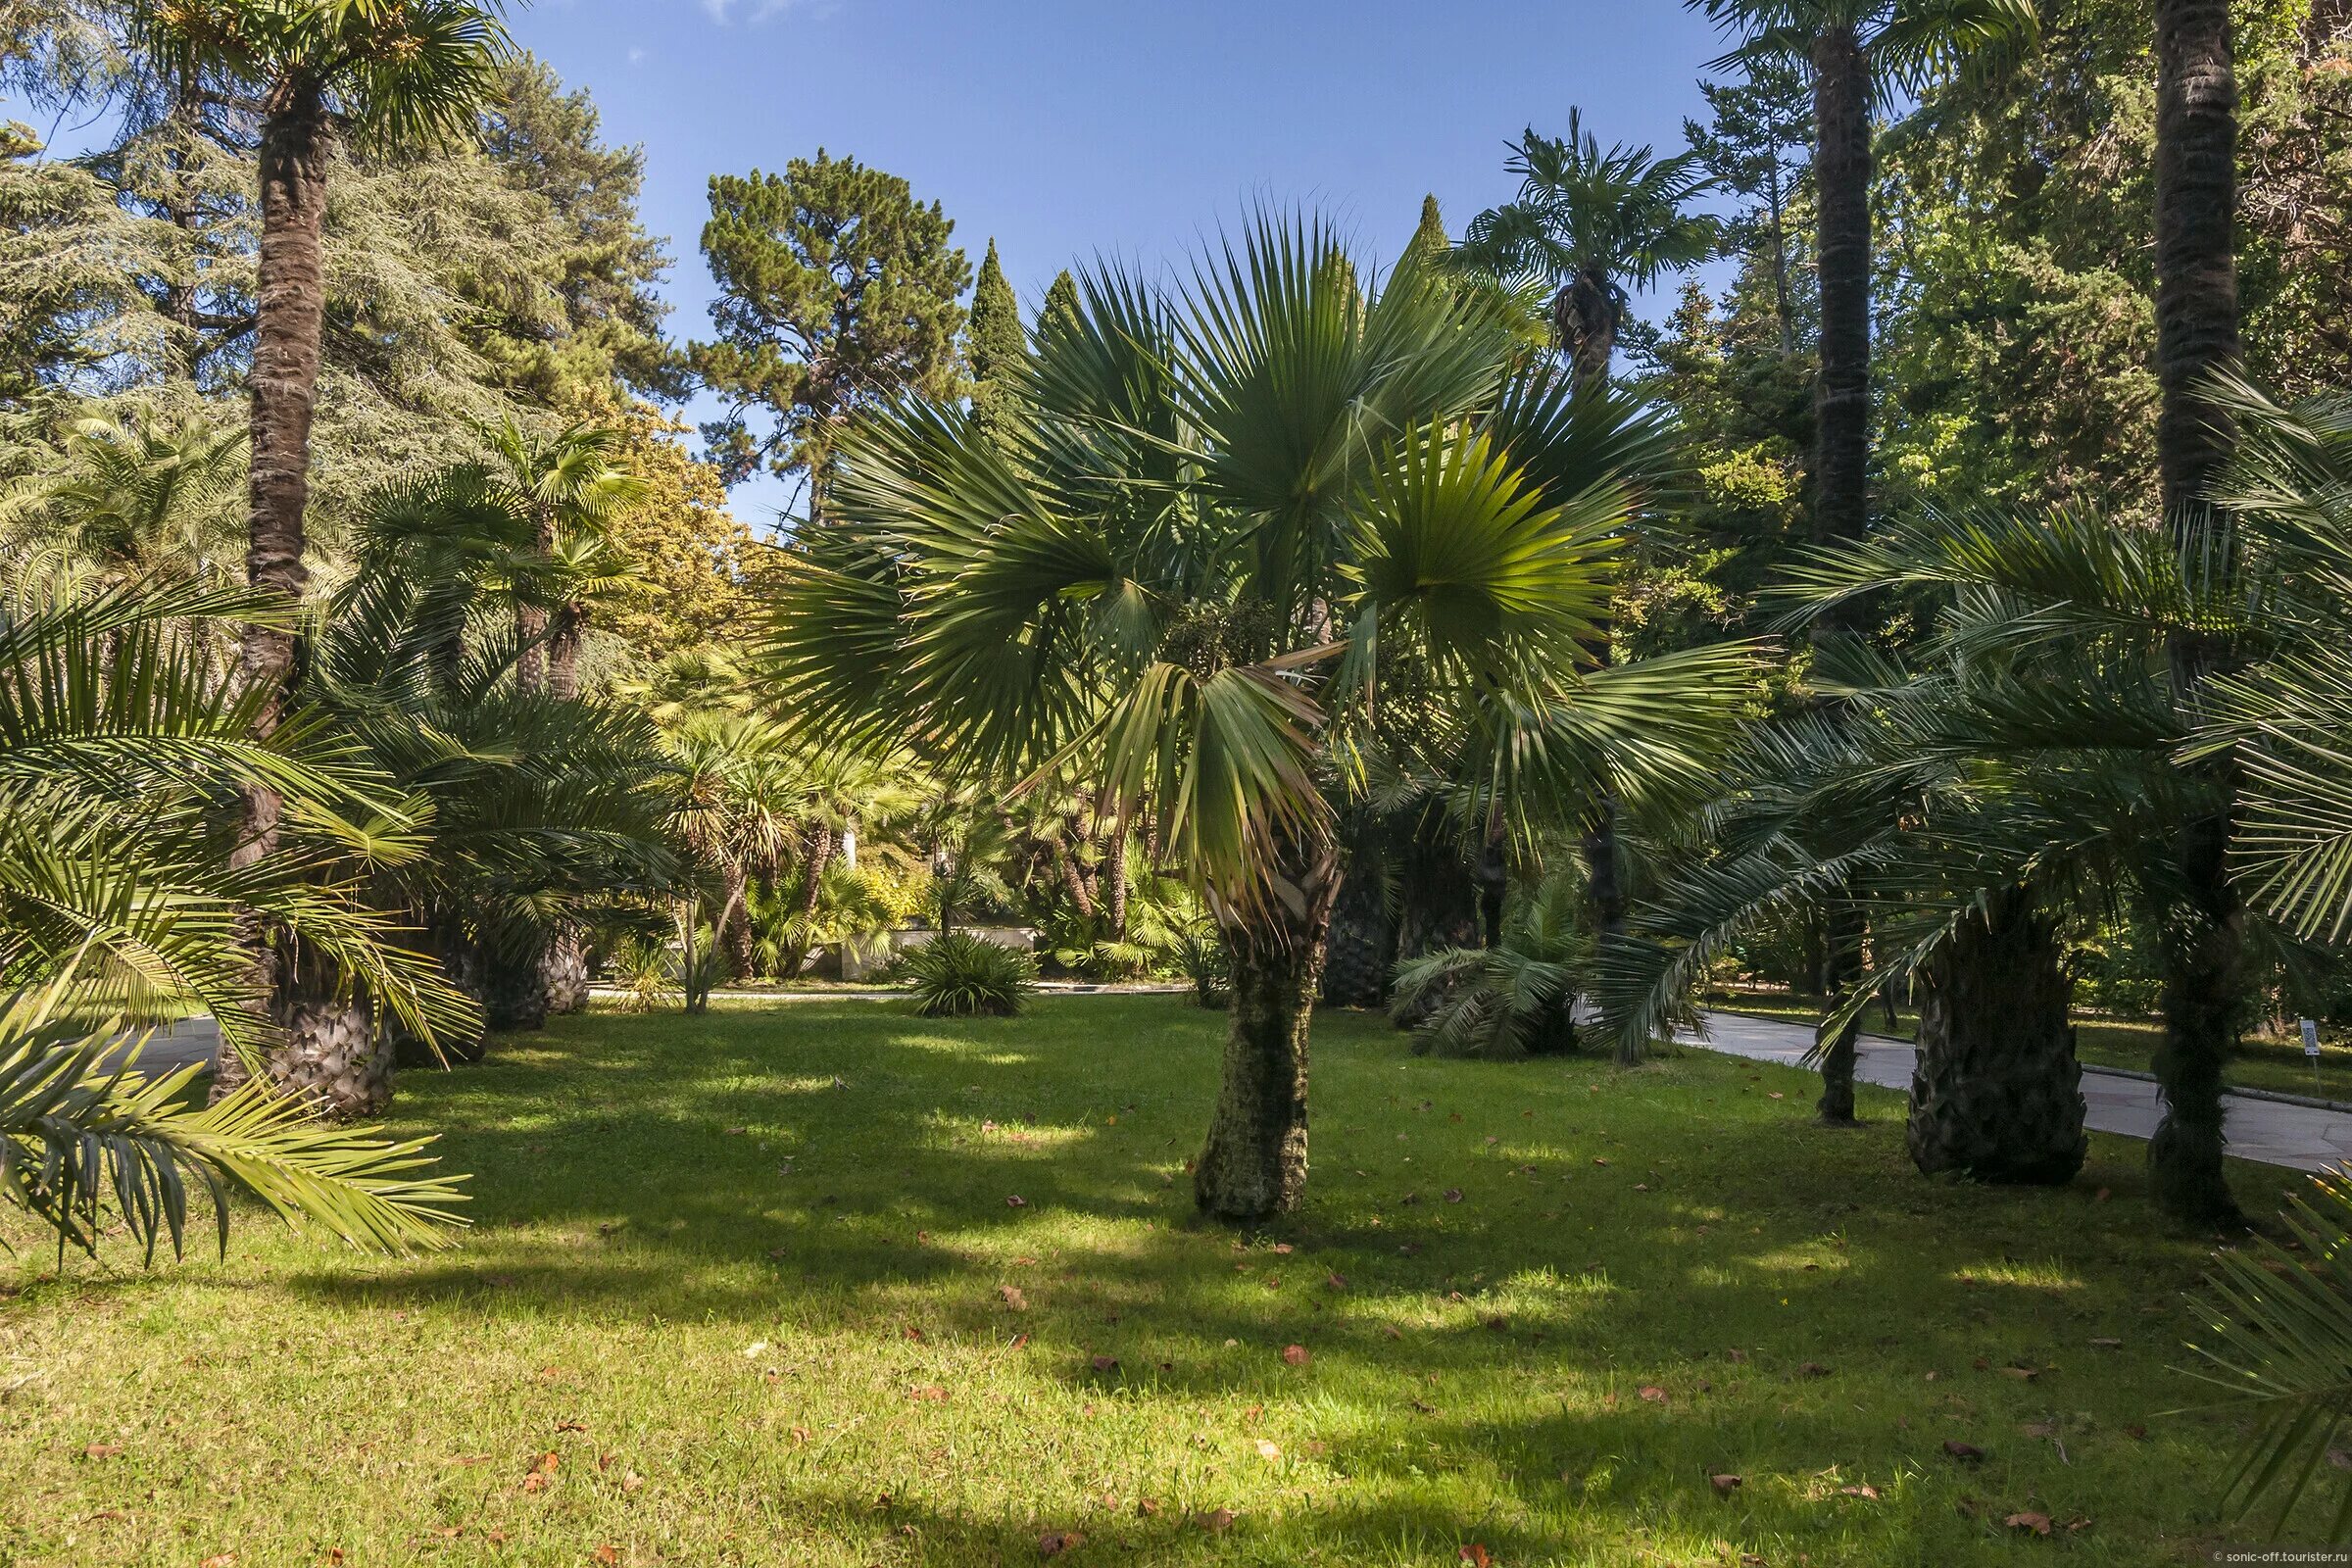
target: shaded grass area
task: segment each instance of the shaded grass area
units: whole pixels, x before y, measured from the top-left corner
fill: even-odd
[[[2324,1032],[2317,1077],[2298,1041],[2255,1035],[2242,1039],[2224,1075],[2228,1084],[2352,1102],[2352,1043],[2330,1038]],[[2076,1014],[2078,1058],[2085,1065],[2150,1072],[2162,1026],[2155,1019],[2084,1012]],[[1703,1004],[1741,1014],[1814,1024],[1827,1008],[1823,999],[1782,991],[1740,989],[1706,993]],[[1874,1004],[1864,1018],[1865,1031],[1914,1040],[1918,1021],[1915,1009],[1898,1008],[1896,1028],[1889,1030],[1883,1010]]]
[[[0,1273],[0,1564],[970,1564],[1063,1563],[1454,1564],[1474,1544],[1501,1565],[2190,1563],[2218,1540],[2209,1497],[2236,1418],[2160,1413],[2205,1397],[2176,1371],[2203,1247],[2156,1231],[2135,1144],[2100,1137],[2074,1190],[2023,1193],[1924,1183],[1902,1156],[1897,1098],[1866,1089],[1861,1131],[1817,1130],[1806,1074],[1695,1052],[1626,1072],[1587,1059],[1499,1064],[1416,1057],[1382,1019],[1335,1014],[1317,1023],[1315,1172],[1302,1213],[1247,1238],[1195,1222],[1185,1177],[1213,1087],[1220,1020],[1167,998],[1048,1000],[1026,1019],[929,1024],[891,1003],[721,1006],[706,1017],[591,1015],[502,1046],[486,1065],[405,1080],[400,1130],[441,1129],[450,1164],[475,1172],[474,1229],[460,1251],[416,1261],[351,1259],[246,1224],[229,1258],[140,1274],[128,1255],[51,1278],[37,1250]],[[2278,1178],[2241,1167],[2245,1201],[2268,1209]],[[2003,1520],[2046,1513],[2046,1540]]]

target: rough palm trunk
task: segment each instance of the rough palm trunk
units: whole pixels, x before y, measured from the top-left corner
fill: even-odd
[[[1863,537],[1869,525],[1870,287],[1872,261],[1870,195],[1873,169],[1870,62],[1853,26],[1829,26],[1812,43],[1820,360],[1815,390],[1815,435],[1811,480],[1811,537],[1819,545]],[[1854,1122],[1854,1068],[1858,1023],[1821,1043],[1823,1093],[1817,1106],[1823,1123],[1840,1127]],[[1838,996],[1860,979],[1860,913],[1840,902],[1829,914],[1831,967],[1823,989]],[[1840,618],[1833,613],[1815,621],[1815,639],[1838,636]]]
[[[1598,266],[1584,269],[1554,297],[1553,327],[1559,345],[1569,358],[1572,384],[1580,391],[1606,384],[1622,315],[1612,280]]]
[[[2239,315],[2234,264],[2236,86],[2227,0],[2158,0],[2155,10],[2158,72],[2156,192],[2158,357],[2162,405],[2157,428],[2165,515],[2177,519],[2193,515],[2231,448],[2231,431],[2200,395],[2205,376],[2235,365],[2239,352]],[[2245,983],[2242,911],[2226,873],[2230,821],[2226,805],[2182,825],[2174,851],[2189,906],[2166,926],[2164,961],[2165,1034],[2155,1063],[2168,1110],[2148,1150],[2155,1192],[2161,1205],[2178,1220],[2205,1227],[2242,1223],[2225,1177],[2222,1074],[2234,1038]],[[2222,664],[2222,651],[2184,633],[2169,649],[2175,694],[2185,703]],[[2225,763],[2215,764],[2219,796],[2226,802],[2235,784]]]
[[[814,832],[807,861],[806,879],[800,894],[799,911],[804,918],[814,915],[821,899],[824,873],[830,866],[838,847],[837,835],[830,826],[820,826]]]
[[[547,690],[552,697],[566,701],[576,699],[579,692],[578,668],[584,638],[584,617],[578,605],[564,605],[555,613],[547,649]]]
[[[1911,1087],[1907,1138],[1914,1164],[1925,1174],[1955,1173],[1989,1182],[2062,1186],[2079,1173],[2087,1152],[2081,1076],[2069,1015],[2070,989],[2055,929],[2021,889],[1997,894],[1984,913],[1965,920],[1922,971],[1917,1063]]]
[[[1201,1212],[1221,1220],[1247,1224],[1293,1208],[1304,1187],[1307,1168],[1308,1033],[1330,917],[1341,880],[1335,853],[1325,848],[1289,871],[1298,902],[1270,897],[1263,907],[1227,918],[1222,931],[1232,956],[1232,992],[1222,1084],[1205,1146],[1196,1167],[1195,1200]]]
[[[585,1009],[589,994],[589,971],[587,951],[581,932],[575,927],[566,926],[560,930],[544,952],[541,964],[549,1013],[562,1015],[576,1013]]]
[[[1812,535],[1817,543],[1830,543],[1861,537],[1869,523],[1868,492],[1872,240],[1870,203],[1873,162],[1870,116],[1871,84],[1868,57],[1852,28],[1827,29],[1813,45],[1820,323],[1820,365],[1815,397],[1816,430],[1812,481]]]
[[[325,996],[296,1000],[281,1009],[282,1040],[269,1059],[270,1079],[284,1093],[304,1101],[318,1118],[333,1121],[372,1118],[382,1114],[392,1105],[395,1052],[390,1034],[378,1028],[368,1004],[358,1000]]]
[[[1395,930],[1377,875],[1349,872],[1334,905],[1320,983],[1320,1001],[1327,1005],[1374,1008],[1388,1004],[1389,977],[1395,961]]]
[[[714,937],[720,949],[728,977],[739,980],[750,977],[753,967],[753,938],[747,902],[747,876],[743,867],[730,861],[723,870],[723,902]]]
[[[322,233],[330,129],[323,103],[313,89],[282,88],[268,104],[259,157],[262,226],[257,276],[257,331],[250,377],[251,412],[248,575],[251,585],[299,604],[309,584],[305,558],[308,474],[323,315]],[[249,624],[240,633],[240,669],[245,683],[268,694],[255,718],[257,735],[270,736],[281,721],[286,696],[299,677],[296,636],[286,627]],[[240,790],[238,836],[229,858],[233,867],[247,867],[275,853],[283,802],[276,790],[253,784]],[[245,922],[240,934],[253,956],[256,988],[272,995],[286,982],[269,934],[256,922]],[[213,1094],[222,1096],[249,1077],[244,1060],[224,1047],[217,1059]]]
[[[495,1032],[530,1032],[543,1028],[548,1014],[549,991],[542,961],[543,948],[522,939],[486,945],[469,957],[466,988],[482,1006],[486,1029]]]
[[[308,954],[290,955],[271,1009],[280,1037],[267,1060],[269,1080],[278,1091],[301,1100],[318,1117],[328,1120],[352,1120],[381,1115],[391,1104],[395,1049],[391,1034],[378,1028],[368,998],[338,982],[336,976]]]

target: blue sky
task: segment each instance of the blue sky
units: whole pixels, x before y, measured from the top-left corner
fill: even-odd
[[[1438,194],[1450,231],[1511,192],[1503,146],[1527,125],[1561,134],[1572,104],[1600,138],[1680,147],[1683,118],[1702,111],[1694,78],[1722,44],[1675,0],[1185,0],[1155,6],[1019,0],[543,0],[514,17],[515,36],[600,103],[609,141],[642,143],[647,153],[646,222],[673,242],[672,331],[684,337],[706,330],[709,281],[696,248],[710,172],[777,168],[821,146],[907,177],[919,198],[940,200],[975,264],[993,234],[1015,289],[1032,304],[1060,268],[1102,252],[1152,266],[1179,259],[1258,202],[1325,211],[1374,259],[1392,259],[1415,224],[1423,193]],[[779,492],[763,484],[738,491],[739,512],[758,521]]]

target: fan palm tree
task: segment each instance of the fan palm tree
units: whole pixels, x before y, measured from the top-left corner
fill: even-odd
[[[30,583],[65,573],[86,573],[108,584],[171,577],[218,579],[235,555],[238,531],[234,500],[244,481],[246,431],[223,429],[201,411],[171,417],[149,407],[86,413],[68,421],[54,456],[0,495],[0,526],[10,537],[3,549]]]
[[[1741,41],[1715,65],[1792,64],[1812,76],[1814,125],[1815,252],[1820,324],[1810,502],[1811,538],[1818,544],[1860,538],[1870,525],[1870,408],[1873,116],[1888,96],[1917,91],[1978,51],[2030,38],[2038,28],[2033,0],[1685,0]],[[1828,1042],[1820,1112],[1825,1122],[1847,1125],[1853,1118],[1854,1029]],[[1832,908],[1828,920],[1836,986],[1849,985],[1857,975],[1862,932],[1852,910]],[[1816,638],[1840,631],[1836,616],[1816,620]]]
[[[1446,950],[1400,963],[1395,977],[1395,1005],[1400,1015],[1418,1016],[1416,1049],[1458,1054],[1508,1056],[1572,1053],[1578,1045],[1574,1009],[1588,973],[1593,941],[1579,905],[1581,891],[1567,878],[1555,876],[1543,880],[1507,913],[1499,940],[1484,948]]]
[[[549,436],[535,436],[511,417],[484,432],[492,457],[491,471],[517,513],[531,524],[531,543],[543,561],[543,568],[515,601],[516,628],[522,643],[515,674],[525,692],[544,687],[560,699],[578,695],[578,663],[589,600],[627,593],[636,581],[617,559],[604,528],[613,516],[641,503],[650,491],[646,482],[614,463],[623,446],[621,431],[578,422]]]
[[[1306,1172],[1307,1024],[1340,870],[1331,803],[1379,730],[1382,687],[1400,668],[1451,696],[1474,778],[1507,808],[1535,793],[1585,790],[1615,766],[1654,783],[1702,765],[1747,656],[1737,649],[1596,670],[1590,647],[1619,567],[1619,537],[1637,498],[1629,471],[1653,445],[1617,403],[1574,396],[1548,368],[1510,378],[1508,338],[1408,268],[1371,298],[1322,227],[1262,220],[1171,293],[1109,270],[1086,279],[1082,307],[1039,347],[1011,448],[980,436],[958,409],[911,402],[878,416],[847,443],[829,528],[803,544],[779,597],[767,663],[776,708],[824,735],[918,750],[949,777],[1092,779],[1118,815],[1155,814],[1163,853],[1203,890],[1232,954],[1234,987],[1223,1082],[1194,1184],[1201,1210],[1231,1220],[1260,1219],[1297,1203]]]
[[[479,108],[495,94],[509,45],[495,0],[133,0],[127,17],[131,43],[177,89],[258,122],[261,228],[256,280],[256,329],[249,380],[252,406],[247,573],[253,587],[294,602],[305,594],[310,439],[320,359],[324,302],[322,236],[330,151],[340,136],[398,148],[473,134]],[[295,631],[281,619],[266,616],[247,625],[241,639],[245,677],[266,696],[255,719],[265,732],[280,718],[296,669]],[[240,858],[261,859],[275,847],[283,804],[265,788],[244,797]]]
[[[1516,200],[1481,214],[1472,221],[1454,263],[1501,278],[1534,274],[1551,291],[1550,311],[1555,346],[1567,356],[1579,386],[1606,379],[1632,291],[1647,289],[1663,274],[1699,265],[1715,252],[1721,233],[1716,220],[1688,208],[1712,185],[1691,152],[1659,159],[1648,146],[1601,148],[1571,107],[1566,138],[1550,138],[1527,128],[1506,166],[1522,181]]]

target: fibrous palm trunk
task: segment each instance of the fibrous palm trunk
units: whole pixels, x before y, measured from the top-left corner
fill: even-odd
[[[2156,201],[2158,353],[2162,401],[2157,437],[2166,516],[2180,520],[2206,507],[2208,486],[2231,450],[2231,431],[2200,394],[2205,377],[2239,359],[2239,314],[2234,265],[2236,91],[2230,24],[2227,0],[2158,0],[2155,11],[2158,69]],[[2185,920],[2167,921],[2164,956],[2165,1038],[2155,1058],[2168,1111],[2148,1149],[2157,1200],[2175,1218],[2204,1227],[2242,1222],[2224,1176],[2222,1076],[2244,996],[2243,913],[2226,871],[2230,823],[2226,806],[2182,825],[2175,849],[2175,864],[2188,893]],[[2185,702],[2225,662],[2222,652],[2190,633],[2175,636],[2170,652],[2175,696]],[[2217,794],[2226,802],[2235,784],[2225,763],[2215,763]]]
[[[578,667],[584,639],[584,616],[579,606],[566,604],[555,612],[547,649],[547,690],[551,696],[566,702],[577,698],[579,691]]]
[[[1377,874],[1348,874],[1336,901],[1329,929],[1320,986],[1320,1000],[1327,1005],[1367,1008],[1384,1006],[1388,1001],[1389,979],[1395,960],[1395,930]]]
[[[2054,928],[2021,889],[1996,894],[1984,911],[1966,919],[1921,971],[1918,1056],[1911,1088],[1907,1137],[1913,1161],[1924,1174],[1955,1173],[1989,1182],[2063,1186],[2079,1172],[2087,1152],[2081,1076],[2069,1015],[2070,987]]]
[[[331,124],[316,89],[281,88],[268,104],[259,157],[262,226],[257,275],[257,327],[250,378],[251,413],[248,576],[252,585],[298,604],[308,587],[306,521],[309,461],[323,317],[322,231]],[[284,625],[248,624],[240,634],[240,662],[243,681],[269,695],[256,716],[256,732],[266,739],[281,721],[286,696],[300,677],[295,635]],[[283,802],[276,790],[254,783],[240,790],[240,824],[229,862],[242,869],[275,853]],[[287,982],[268,932],[249,921],[240,933],[253,956],[257,989],[271,995]],[[244,1060],[224,1046],[216,1063],[213,1095],[223,1096],[249,1077]]]
[[[1196,1165],[1195,1200],[1202,1213],[1229,1222],[1255,1222],[1296,1206],[1307,1172],[1308,1036],[1331,911],[1342,882],[1335,852],[1323,847],[1284,858],[1289,888],[1248,911],[1233,911],[1222,924],[1232,960],[1232,992],[1222,1084],[1205,1146]]]
[[[1825,27],[1813,43],[1820,362],[1815,390],[1815,437],[1811,481],[1811,537],[1820,545],[1861,538],[1869,524],[1870,286],[1872,264],[1870,194],[1873,168],[1870,62],[1854,26]],[[1829,1125],[1850,1125],[1854,1118],[1854,1071],[1858,1025],[1850,1025],[1823,1045],[1820,1118]],[[1830,914],[1832,970],[1824,988],[1839,996],[1860,979],[1860,914],[1841,902]],[[1816,638],[1833,637],[1841,630],[1834,614],[1815,622]]]

